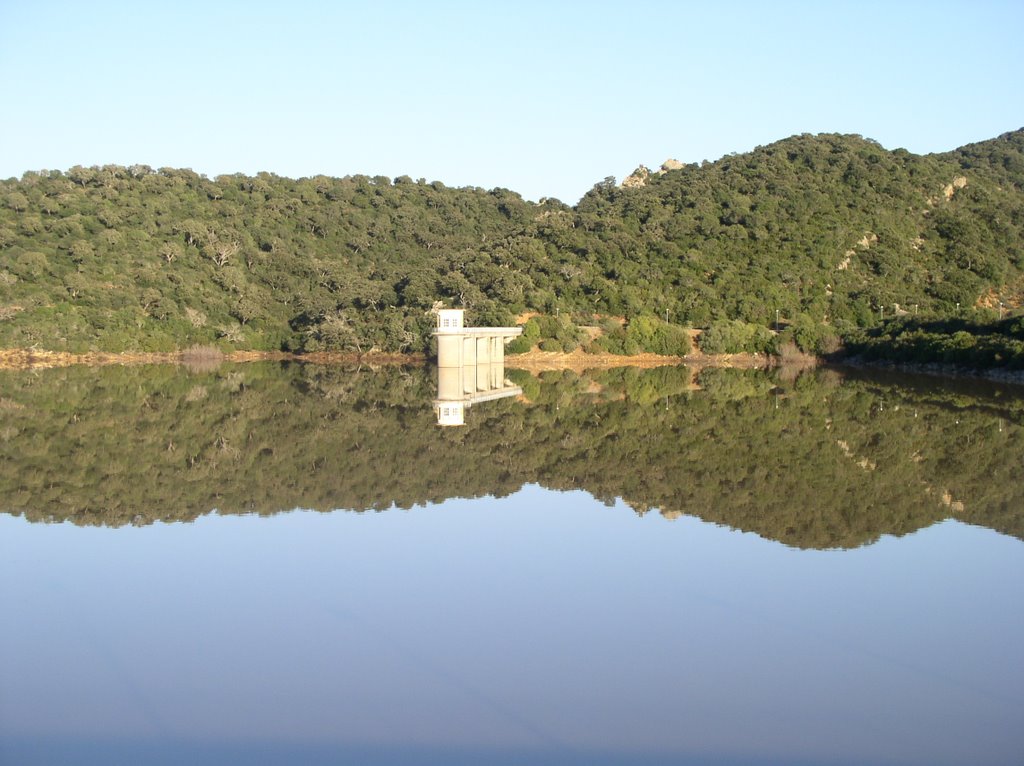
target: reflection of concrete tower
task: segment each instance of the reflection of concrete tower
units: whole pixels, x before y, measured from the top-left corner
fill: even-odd
[[[438,311],[437,324],[434,334],[437,340],[438,356],[438,395],[433,404],[441,426],[464,425],[465,412],[472,404],[522,393],[521,389],[508,383],[504,377],[504,344],[522,333],[521,327],[504,327],[488,328],[464,326],[464,309],[442,309]]]
[[[438,421],[438,425],[443,426],[460,426],[465,425],[465,409],[468,403],[461,401],[444,401],[439,399],[435,403],[435,410],[437,414]]]

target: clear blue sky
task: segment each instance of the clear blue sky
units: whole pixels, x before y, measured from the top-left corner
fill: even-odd
[[[288,176],[356,174],[423,177],[455,186],[507,187],[532,200],[551,195],[571,204],[605,176],[624,177],[641,163],[654,167],[670,157],[686,162],[714,159],[802,132],[855,133],[919,153],[944,151],[1024,126],[1024,0],[900,2],[530,2],[257,2],[69,2],[0,0],[0,177],[20,176],[24,171],[110,163],[186,167],[205,174],[269,171]]]

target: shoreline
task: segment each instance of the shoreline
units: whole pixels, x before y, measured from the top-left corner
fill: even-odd
[[[173,364],[196,367],[214,367],[222,363],[239,363],[265,361],[287,361],[316,364],[362,364],[375,365],[398,364],[412,365],[423,364],[427,356],[420,354],[317,352],[304,354],[276,351],[237,351],[225,353],[206,350],[165,352],[91,352],[79,353],[46,351],[31,349],[0,349],[0,369],[46,369],[80,365],[97,367],[118,365],[125,366],[156,364]]]
[[[932,377],[959,380],[984,380],[990,382],[1024,385],[1024,370],[1013,370],[1002,368],[978,369],[960,367],[956,365],[936,362],[928,363],[897,362],[881,359],[869,360],[852,356],[829,360],[824,363],[858,369],[875,370],[924,375]]]
[[[779,366],[779,358],[758,354],[725,354],[719,355],[689,354],[685,356],[666,356],[650,353],[645,353],[628,356],[605,353],[597,354],[588,353],[578,349],[572,352],[547,352],[534,349],[528,352],[505,356],[504,363],[507,368],[520,369],[531,373],[558,370],[580,371],[590,369],[606,369],[624,366],[646,368],[653,368],[667,366],[684,366],[696,368],[709,367],[719,367],[743,369],[767,369]]]
[[[287,361],[312,364],[423,365],[428,361],[425,354],[315,352],[303,354],[275,351],[238,351],[225,353],[209,350],[189,350],[170,352],[93,352],[77,353],[28,349],[0,349],[0,369],[45,369],[79,365],[92,366],[163,364],[176,364],[197,367],[214,367],[221,363],[239,363],[265,361]],[[668,356],[646,353],[627,356],[606,353],[594,354],[578,350],[571,352],[546,352],[535,349],[525,353],[505,355],[504,360],[505,367],[535,372],[554,370],[584,370],[631,366],[645,368],[686,365],[692,367],[728,367],[744,369],[767,369],[781,365],[779,358],[756,354],[741,354]]]
[[[623,367],[654,368],[668,366],[685,366],[698,369],[709,367],[742,369],[809,368],[820,366],[834,366],[925,375],[937,378],[964,380],[970,379],[1024,385],[1024,370],[990,369],[969,369],[941,363],[899,363],[883,360],[867,360],[856,357],[840,358],[807,358],[792,360],[776,356],[749,353],[710,355],[692,353],[685,356],[665,356],[649,353],[628,356],[605,353],[593,354],[578,349],[572,352],[546,352],[535,349],[525,353],[505,355],[504,362],[506,368],[523,370],[532,374],[563,370],[579,371]],[[386,366],[391,365],[425,365],[428,361],[426,354],[318,352],[301,354],[278,351],[237,351],[225,353],[204,349],[169,352],[93,352],[77,353],[28,349],[0,349],[0,370],[36,370],[77,366],[128,366],[158,364],[175,364],[197,369],[213,369],[223,363],[241,363],[271,361],[306,364]]]

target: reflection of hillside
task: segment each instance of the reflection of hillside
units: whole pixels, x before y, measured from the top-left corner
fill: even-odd
[[[166,367],[50,370],[36,375],[0,372],[0,509],[34,519],[110,525],[191,519],[216,509],[223,513],[272,513],[296,507],[378,509],[440,501],[453,496],[505,495],[532,481],[556,489],[582,488],[607,501],[621,496],[640,512],[653,508],[685,513],[801,547],[855,547],[887,534],[902,534],[952,516],[1024,538],[1024,482],[1020,481],[1020,457],[1024,452],[1024,401],[1004,396],[977,398],[935,387],[924,392],[862,380],[842,382],[833,374],[805,375],[781,386],[765,373],[707,369],[698,376],[702,391],[692,392],[688,370],[610,370],[584,379],[572,373],[515,376],[530,405],[507,399],[490,403],[462,429],[437,430],[432,406],[434,383],[430,370],[347,371],[313,366],[257,364],[202,374]]]

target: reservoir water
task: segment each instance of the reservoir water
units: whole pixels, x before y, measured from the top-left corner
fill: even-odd
[[[123,763],[1016,764],[1024,758],[1024,396],[1019,388],[821,371],[792,376],[749,371],[668,369],[508,375],[518,395],[474,403],[458,427],[438,427],[436,373],[428,369],[354,369],[262,363],[205,370],[159,367],[48,370],[0,374],[0,763]]]

